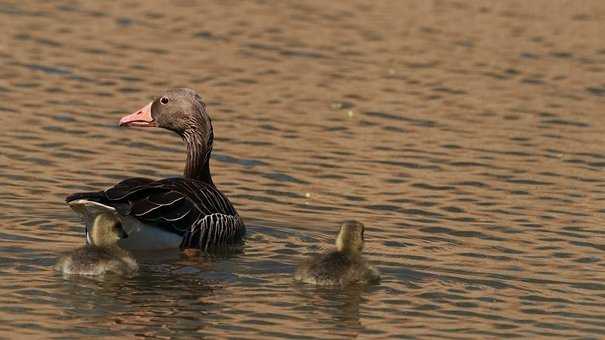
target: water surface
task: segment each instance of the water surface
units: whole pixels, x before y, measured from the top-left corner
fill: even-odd
[[[253,338],[316,337],[326,338],[461,337],[491,338],[553,336],[588,339],[605,334],[605,218],[605,104],[605,5],[600,1],[462,2],[452,1],[348,2],[131,1],[125,2],[11,1],[0,4],[0,255],[0,337],[149,336],[153,337],[230,336]],[[143,105],[164,89],[179,86],[194,87],[208,102],[216,135],[212,166],[215,182],[229,196],[250,228],[242,252],[190,258],[177,253],[141,255],[142,271],[134,278],[67,279],[50,270],[59,255],[83,244],[83,226],[62,200],[71,192],[102,189],[133,175],[159,178],[181,174],[185,151],[179,138],[166,131],[117,128],[118,118]],[[367,257],[384,273],[381,285],[369,288],[319,289],[291,282],[295,264],[308,254],[330,248],[341,220],[358,219],[367,225]]]

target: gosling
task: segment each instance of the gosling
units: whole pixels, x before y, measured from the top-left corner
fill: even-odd
[[[109,273],[124,275],[132,274],[138,270],[138,264],[127,251],[122,249],[117,245],[117,241],[123,237],[124,233],[117,218],[111,214],[107,213],[103,213],[96,216],[92,225],[88,233],[89,244],[73,251],[73,252],[62,257],[55,266],[55,269],[67,275],[80,275],[97,276]]]
[[[362,257],[362,252],[364,240],[364,225],[356,221],[349,221],[342,224],[338,235],[336,239],[336,250],[325,254],[316,255],[300,264],[295,274],[295,280],[310,284],[323,285],[336,285],[343,286],[354,283],[365,284],[371,284],[380,282],[380,275],[378,271],[367,263]]]

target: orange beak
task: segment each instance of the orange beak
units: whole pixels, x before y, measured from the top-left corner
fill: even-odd
[[[150,102],[149,104],[131,114],[125,116],[121,118],[119,124],[120,126],[135,127],[155,127],[156,124],[151,114],[151,107],[153,102]]]

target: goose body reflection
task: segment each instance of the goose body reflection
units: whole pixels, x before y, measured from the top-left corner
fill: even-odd
[[[369,284],[379,282],[380,278],[379,272],[373,267],[368,264],[366,260],[362,257],[362,253],[364,242],[364,225],[356,221],[350,221],[342,224],[338,235],[336,239],[336,250],[325,254],[316,255],[300,264],[295,274],[295,279],[307,283],[319,285],[345,285],[354,283]]]
[[[55,269],[69,275],[87,275],[91,276],[102,275],[109,273],[124,275],[133,273],[138,270],[138,265],[135,259],[127,251],[122,249],[117,245],[117,241],[123,237],[123,231],[119,224],[119,220],[111,214],[102,213],[95,216],[94,222],[87,234],[89,244],[74,251],[62,257],[55,266]]]

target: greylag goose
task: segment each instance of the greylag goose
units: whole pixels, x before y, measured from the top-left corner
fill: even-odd
[[[353,283],[369,284],[378,282],[380,278],[379,272],[374,267],[370,266],[362,256],[362,252],[364,241],[364,225],[356,221],[349,221],[342,224],[338,235],[336,239],[336,250],[325,254],[317,255],[304,261],[297,269],[295,276],[295,280],[318,285],[338,285],[342,286]]]
[[[180,135],[187,145],[187,158],[183,177],[178,177],[155,180],[144,178],[129,178],[103,191],[72,194],[65,199],[73,210],[81,216],[87,227],[87,239],[90,243],[89,232],[100,210],[114,217],[127,236],[117,242],[122,248],[149,250],[153,249],[190,248],[205,250],[238,242],[245,233],[245,225],[228,199],[214,184],[210,172],[209,164],[213,143],[213,129],[205,104],[195,91],[185,88],[179,88],[168,91],[139,110],[120,119],[120,126],[133,127],[161,127],[172,131]]]
[[[132,274],[138,270],[138,266],[134,258],[126,251],[122,249],[117,245],[117,241],[121,238],[123,231],[120,227],[115,217],[101,209],[96,216],[89,233],[90,244],[77,249],[71,253],[61,258],[56,265],[55,269],[69,275],[103,275],[107,273],[112,273],[121,275]]]

